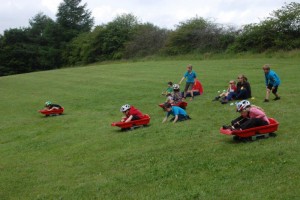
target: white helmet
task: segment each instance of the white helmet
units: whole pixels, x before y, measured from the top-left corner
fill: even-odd
[[[130,105],[128,104],[123,105],[120,109],[120,112],[124,112],[130,109]]]
[[[236,106],[237,108],[237,112],[239,112],[243,110],[249,106],[251,105],[249,101],[247,100],[243,100],[239,102],[238,102]]]
[[[174,90],[178,90],[180,88],[179,84],[173,84],[173,86],[172,86]]]

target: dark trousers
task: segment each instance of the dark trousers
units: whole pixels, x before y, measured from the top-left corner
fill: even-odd
[[[237,118],[231,122],[232,126],[236,127],[234,128],[239,128],[243,130],[246,129],[252,128],[255,127],[268,125],[269,124],[265,121],[259,118],[244,118],[240,116],[240,117]]]
[[[184,121],[190,119],[192,119],[187,115],[183,115],[179,114],[178,116],[178,120],[176,121]],[[174,121],[175,117],[174,116],[171,120],[170,118],[170,121]]]

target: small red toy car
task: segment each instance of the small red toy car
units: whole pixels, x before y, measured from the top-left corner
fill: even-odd
[[[149,124],[150,120],[150,116],[147,114],[145,114],[142,118],[138,120],[134,120],[129,122],[114,122],[110,125],[112,126],[116,126],[121,128],[121,130],[132,130],[139,127],[146,126]]]
[[[48,110],[48,109],[39,110],[40,113],[45,115],[46,117],[49,116],[62,115],[64,111],[64,108],[63,107],[59,109]]]
[[[180,102],[176,104],[170,104],[173,106],[177,106],[183,108],[181,109],[186,109],[186,108],[188,104],[189,103],[183,101],[181,102]],[[158,105],[161,107],[163,107],[164,104],[163,103]]]
[[[264,137],[262,138],[267,138],[271,136],[275,136],[277,135],[273,132],[277,131],[279,124],[276,120],[272,118],[268,118],[270,122],[270,124],[263,126],[256,127],[243,130],[235,130],[220,128],[220,133],[234,136],[234,139],[237,140],[243,139],[254,140],[257,138]]]

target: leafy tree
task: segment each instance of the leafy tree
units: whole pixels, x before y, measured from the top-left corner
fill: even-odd
[[[81,1],[82,0],[65,0],[59,5],[58,9],[57,18],[57,22],[60,26],[63,32],[63,41],[64,41],[68,42],[81,33],[88,32],[90,31],[93,26],[94,22],[94,18],[91,17],[91,11],[90,11],[86,9],[87,5],[86,2],[84,5],[80,5]]]
[[[113,21],[108,23],[107,25],[101,26],[97,29],[99,30],[95,40],[94,44],[97,48],[92,51],[98,52],[97,60],[119,59],[123,57],[123,54],[125,43],[131,40],[134,32],[138,24],[137,18],[131,14],[124,14],[116,17]]]
[[[166,46],[164,50],[167,54],[185,54],[196,51],[199,52],[224,51],[228,45],[234,37],[234,36],[223,27],[208,20],[206,20],[200,17],[195,17],[184,22],[180,22],[175,31],[172,32],[169,37]]]
[[[32,71],[32,68],[35,68],[34,62],[32,62],[32,58],[34,58],[34,54],[35,50],[32,46],[28,45],[29,41],[28,33],[28,29],[22,28],[18,28],[13,29],[5,30],[2,38],[1,36],[1,44],[0,48],[1,50],[0,59],[0,63],[1,69],[0,74],[1,76],[19,73],[23,73]]]
[[[152,55],[159,52],[160,49],[165,45],[169,32],[168,30],[164,29],[162,29],[150,23],[145,23],[147,24],[141,24],[137,26],[133,33],[132,39],[128,42],[125,44],[124,57],[126,58],[137,57],[141,57],[145,56]]]
[[[234,52],[247,51],[262,52],[270,49],[275,50],[283,49],[288,50],[296,48],[299,48],[300,44],[300,3],[291,2],[293,3],[287,4],[280,9],[272,12],[270,17],[269,17],[257,24],[251,24],[244,26],[240,34],[237,38],[234,44],[231,48]]]

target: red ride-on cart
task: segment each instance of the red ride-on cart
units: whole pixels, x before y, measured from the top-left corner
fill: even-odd
[[[59,109],[48,110],[48,109],[39,110],[40,113],[45,115],[46,117],[51,116],[62,115],[64,111],[64,108],[63,107]]]
[[[272,118],[268,118],[270,122],[270,124],[265,126],[261,126],[243,130],[235,130],[220,128],[220,133],[227,135],[232,135],[235,141],[236,140],[255,140],[258,138],[267,138],[271,136],[275,136],[277,135],[273,132],[277,131],[279,124],[276,120]]]
[[[134,120],[129,122],[114,122],[110,125],[112,126],[116,126],[121,128],[121,130],[133,130],[133,129],[141,127],[146,126],[149,124],[150,120],[150,116],[147,114],[145,114],[142,118],[138,120]]]
[[[180,102],[176,104],[170,104],[173,106],[177,106],[183,108],[181,109],[186,109],[186,108],[188,104],[187,102]],[[164,104],[163,103],[158,105],[161,107],[163,107]]]

